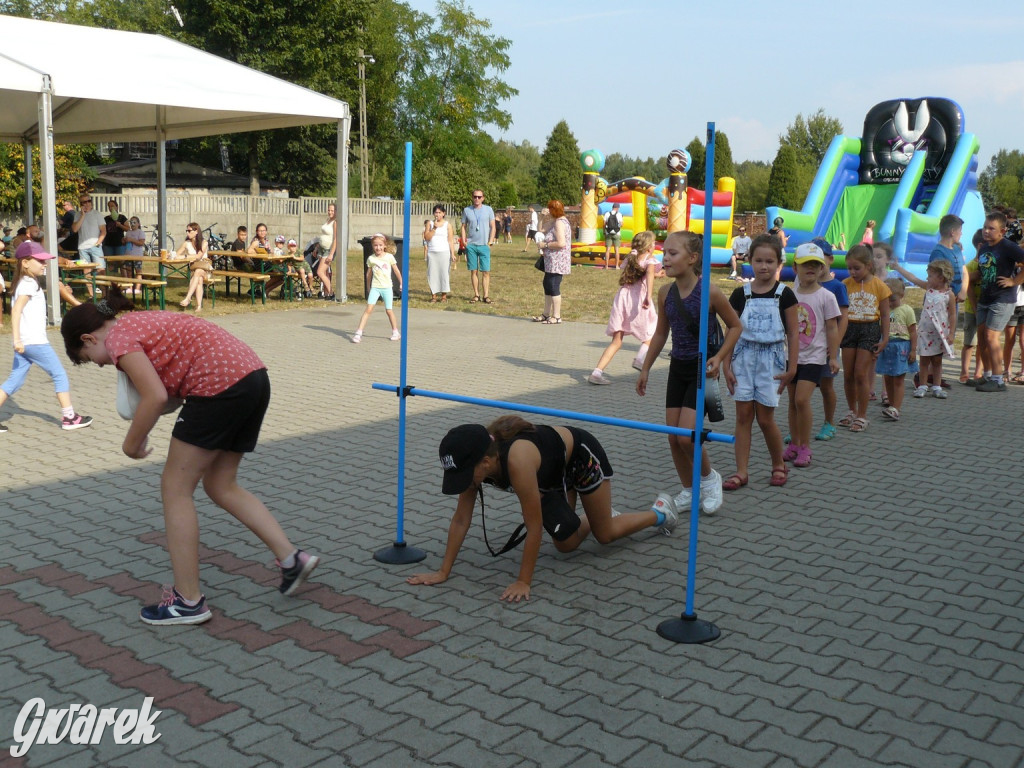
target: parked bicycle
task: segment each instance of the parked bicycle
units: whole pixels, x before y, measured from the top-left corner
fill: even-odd
[[[227,234],[225,233],[214,234],[213,227],[217,226],[216,222],[202,230],[204,238],[208,246],[208,250],[226,250],[228,245]]]
[[[214,234],[213,227],[217,226],[216,222],[202,230],[203,235],[209,251],[221,251],[228,250],[227,233]],[[231,269],[230,258],[225,256],[213,256],[213,262],[216,269]]]
[[[158,227],[154,226],[150,234],[149,239],[144,247],[144,252],[147,257],[159,257],[161,249],[161,240]],[[165,249],[170,253],[175,252],[175,242],[173,236],[166,234],[167,245]]]

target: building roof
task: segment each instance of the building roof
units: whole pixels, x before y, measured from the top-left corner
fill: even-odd
[[[169,159],[166,163],[166,187],[213,187],[248,188],[250,183],[249,177],[195,164],[187,161]],[[157,163],[155,159],[136,159],[91,167],[96,172],[98,180],[109,185],[119,187],[155,187],[157,183]],[[260,178],[261,188],[278,189],[287,189],[287,185]]]

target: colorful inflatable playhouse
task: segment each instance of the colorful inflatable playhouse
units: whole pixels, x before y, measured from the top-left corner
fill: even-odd
[[[604,217],[615,203],[619,203],[619,212],[623,216],[620,253],[628,253],[633,236],[637,231],[652,230],[661,241],[668,233],[688,229],[704,235],[704,218],[707,195],[704,191],[688,188],[685,174],[692,160],[687,150],[675,149],[669,153],[666,164],[670,175],[658,184],[639,177],[632,177],[611,183],[599,176],[605,162],[600,150],[592,149],[582,153],[580,159],[583,175],[579,241],[573,244],[573,263],[595,265],[604,263]],[[717,190],[711,194],[712,220],[712,265],[729,264],[731,254],[735,193],[735,179],[726,177],[719,180]],[[655,253],[660,259],[660,249]]]
[[[790,252],[799,244],[821,236],[834,246],[836,268],[845,274],[845,249],[862,241],[866,220],[877,221],[873,240],[891,243],[898,260],[918,277],[925,278],[927,260],[939,237],[938,229],[940,217],[952,213],[964,220],[963,252],[968,262],[974,255],[970,235],[984,224],[984,208],[977,186],[979,142],[974,134],[965,132],[962,108],[951,99],[930,98],[896,99],[877,104],[866,115],[862,138],[835,136],[821,164],[800,212],[771,207],[765,209],[768,223],[781,216]]]

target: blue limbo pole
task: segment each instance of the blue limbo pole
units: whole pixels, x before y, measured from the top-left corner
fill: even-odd
[[[693,431],[688,429],[639,421],[538,406],[461,395],[421,389],[413,387],[403,387],[373,382],[372,389],[405,394],[400,398],[404,401],[408,396],[419,396],[468,404],[523,412],[568,419],[668,434],[677,434],[689,437],[693,436]],[[733,443],[735,438],[731,435],[711,432],[706,432],[705,439],[715,442]]]
[[[717,639],[721,633],[718,627],[711,623],[697,618],[694,609],[694,605],[700,496],[701,468],[704,440],[692,436],[694,445],[687,575],[686,602],[684,612],[680,618],[663,621],[656,627],[659,635],[674,642],[691,644],[708,642]],[[701,277],[700,328],[698,370],[702,371],[706,369],[707,353],[711,258],[715,136],[715,124],[709,121],[707,128],[705,175],[704,230]],[[697,418],[703,423],[705,404],[705,376],[699,376],[696,404]],[[696,435],[704,434],[701,429]]]
[[[405,398],[400,398],[399,411],[398,471],[396,536],[394,544],[374,553],[374,558],[379,561],[394,564],[407,564],[421,561],[426,558],[426,553],[420,549],[408,547],[404,539],[404,523],[406,404]],[[409,278],[410,274],[409,254],[411,234],[412,142],[406,142],[405,147],[405,168],[402,264],[403,287],[401,305],[400,376],[400,383],[404,391],[407,375],[407,348],[409,332],[408,315]]]

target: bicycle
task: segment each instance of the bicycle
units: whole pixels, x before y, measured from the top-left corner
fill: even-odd
[[[147,257],[159,257],[162,246],[158,227],[154,226],[151,233],[148,241],[144,246],[144,252]],[[173,236],[169,235],[166,236],[169,246],[165,249],[172,254],[175,250],[175,242]]]
[[[208,250],[226,250],[228,245],[226,233],[214,234],[212,228],[218,224],[216,222],[202,230],[202,232],[207,243]]]

